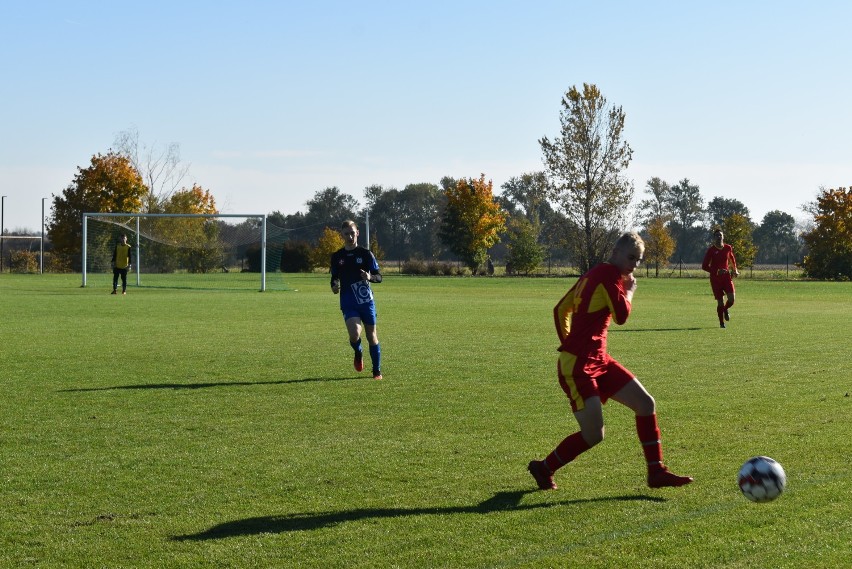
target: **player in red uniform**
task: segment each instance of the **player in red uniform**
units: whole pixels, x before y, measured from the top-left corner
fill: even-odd
[[[662,462],[662,450],[654,400],[637,378],[607,353],[607,331],[612,318],[619,325],[625,323],[631,310],[632,298],[637,286],[633,272],[642,260],[645,244],[637,233],[626,233],[618,239],[608,262],[599,264],[582,276],[554,308],[554,317],[560,344],[557,368],[560,386],[568,397],[580,430],[564,439],[544,460],[532,460],[527,467],[541,490],[556,489],[552,474],[604,439],[603,404],[610,398],[630,408],[635,414],[637,432],[647,464],[647,484],[653,488],[681,486],[694,481],[691,477],[677,475],[669,471]]]
[[[726,328],[725,321],[730,321],[729,310],[735,301],[735,291],[732,276],[738,276],[739,274],[731,245],[724,243],[724,235],[722,229],[715,229],[713,243],[708,249],[702,263],[702,270],[709,272],[712,292],[717,302],[717,314],[721,328]],[[724,302],[723,294],[727,296],[727,302]]]

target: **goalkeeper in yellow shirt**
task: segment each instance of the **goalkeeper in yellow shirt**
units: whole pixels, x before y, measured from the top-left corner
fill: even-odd
[[[127,281],[127,276],[128,272],[131,268],[132,262],[132,247],[128,244],[126,235],[121,235],[119,242],[116,245],[112,256],[113,278],[112,294],[117,294],[117,286],[119,277],[121,278],[122,286],[122,295],[126,295]]]

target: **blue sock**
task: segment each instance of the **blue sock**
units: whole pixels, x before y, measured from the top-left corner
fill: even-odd
[[[350,341],[350,344],[352,348],[355,352],[357,354],[361,354],[362,352],[361,341],[360,337],[359,339],[356,343],[355,341],[354,343]]]
[[[380,344],[377,343],[376,345],[370,345],[369,350],[373,366],[373,373],[376,374],[380,373],[381,365],[381,351]]]

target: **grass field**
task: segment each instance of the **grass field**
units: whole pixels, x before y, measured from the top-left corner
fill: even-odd
[[[702,279],[641,279],[630,321],[610,333],[610,351],[636,374],[656,398],[667,462],[675,471],[694,475],[696,483],[680,489],[650,490],[645,485],[643,461],[629,410],[611,402],[604,408],[608,439],[556,474],[560,490],[540,493],[525,469],[529,459],[540,458],[576,426],[556,381],[552,306],[575,279],[435,278],[390,277],[376,287],[384,361],[382,382],[354,372],[336,298],[328,290],[327,275],[286,275],[291,291],[236,292],[130,288],[128,296],[110,296],[107,288],[80,288],[79,275],[0,275],[2,397],[0,401],[0,567],[355,567],[818,568],[849,567],[852,556],[852,360],[852,284],[737,280],[738,300],[728,329],[719,330],[708,283]],[[787,468],[788,491],[773,503],[753,504],[740,495],[734,479],[741,462],[757,453],[772,456]]]

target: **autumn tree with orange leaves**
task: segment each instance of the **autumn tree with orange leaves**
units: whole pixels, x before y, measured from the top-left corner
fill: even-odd
[[[127,158],[116,153],[110,152],[105,155],[98,154],[92,157],[90,165],[85,168],[78,167],[78,171],[72,182],[58,195],[53,195],[51,216],[47,226],[48,235],[54,247],[54,253],[68,255],[75,267],[79,271],[82,233],[82,214],[88,212],[141,212],[143,205],[143,201],[148,192],[139,173]]]
[[[835,189],[825,189],[821,191],[815,203],[809,205],[814,217],[814,228],[801,236],[809,249],[803,263],[805,275],[812,278],[828,280],[852,280],[852,186],[848,189],[842,187]]]
[[[219,238],[222,221],[214,218],[197,217],[187,218],[157,218],[144,219],[142,233],[150,235],[156,243],[151,245],[149,256],[156,258],[161,265],[166,267],[179,266],[186,268],[190,272],[203,273],[219,269],[223,263],[223,246]],[[191,188],[182,188],[173,193],[161,204],[163,214],[194,214],[213,215],[217,213],[215,200],[209,191],[194,183]],[[171,247],[179,247],[176,253]]]
[[[444,188],[447,201],[439,234],[442,241],[474,273],[486,262],[488,249],[498,243],[500,234],[505,231],[506,215],[494,199],[492,181],[486,181],[483,173],[478,179],[460,179],[454,185],[449,184]]]

